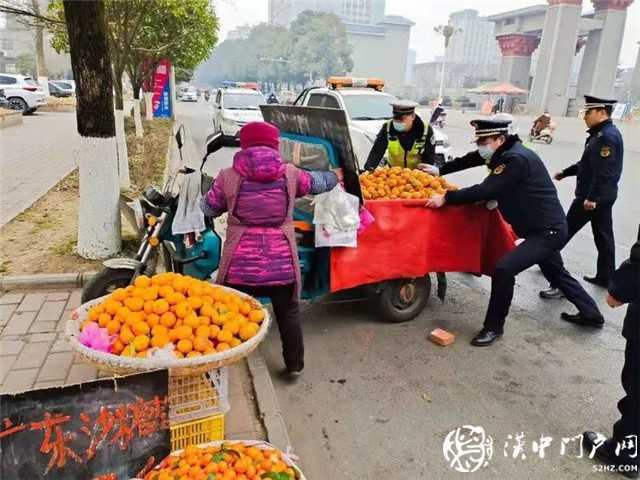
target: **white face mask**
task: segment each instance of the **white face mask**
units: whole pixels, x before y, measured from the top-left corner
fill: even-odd
[[[481,157],[487,162],[490,161],[494,153],[494,150],[488,145],[480,145],[482,146],[478,146],[478,152]]]

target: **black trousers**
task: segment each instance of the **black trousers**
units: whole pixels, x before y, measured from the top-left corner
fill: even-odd
[[[621,442],[630,436],[636,436],[640,443],[640,304],[631,304],[628,308],[624,323],[623,335],[626,339],[625,361],[622,373],[622,384],[626,395],[618,402],[618,408],[622,417],[613,425],[613,440]],[[640,461],[640,451],[638,458]]]
[[[278,326],[280,334],[282,345],[283,356],[286,368],[291,371],[301,371],[304,367],[304,349],[302,327],[299,312],[299,301],[293,297],[294,289],[294,284],[279,286],[266,286],[262,287],[241,285],[227,285],[231,287],[255,297],[265,297],[270,299]]]
[[[521,272],[538,263],[548,281],[562,291],[568,300],[576,306],[580,313],[590,318],[601,317],[597,304],[565,268],[560,253],[561,248],[566,244],[567,234],[565,227],[557,230],[548,230],[529,236],[512,251],[498,261],[492,276],[492,284],[490,300],[485,319],[484,328],[499,333],[503,333],[504,324],[512,301],[515,281],[515,277]]]
[[[567,214],[568,234],[568,241],[590,221],[596,248],[598,252],[596,277],[604,282],[608,282],[611,278],[615,269],[615,251],[614,236],[612,222],[612,213],[613,203],[598,204],[596,209],[589,211],[585,210],[583,206],[584,199],[580,199],[576,198],[572,203]]]

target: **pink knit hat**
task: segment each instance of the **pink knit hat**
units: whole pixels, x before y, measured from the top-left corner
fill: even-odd
[[[279,138],[280,132],[277,127],[269,123],[256,121],[248,123],[241,128],[240,133],[240,145],[242,149],[258,146],[264,146],[279,150]]]

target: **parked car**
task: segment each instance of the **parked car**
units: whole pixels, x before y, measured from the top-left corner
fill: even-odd
[[[240,128],[250,121],[262,121],[263,117],[259,106],[266,103],[264,95],[259,91],[257,83],[247,82],[223,82],[225,87],[218,90],[215,98],[213,123],[214,127],[214,132],[221,132],[225,141],[237,140]]]
[[[378,79],[353,79],[349,77],[331,77],[328,81],[329,87],[312,87],[303,91],[295,101],[294,105],[311,106],[346,110],[353,148],[360,168],[364,168],[366,161],[377,136],[383,125],[392,118],[392,111],[391,102],[395,101],[397,97],[381,91],[385,83]],[[436,164],[441,165],[452,158],[451,146],[447,135],[438,128],[432,126],[434,133]]]
[[[188,101],[197,102],[198,100],[198,91],[193,87],[189,87],[183,91],[182,92],[180,98],[181,101]]]
[[[68,97],[72,97],[73,93],[67,90],[62,88],[55,83],[56,82],[49,81],[48,84],[50,96],[61,98]]]
[[[41,88],[31,77],[22,75],[6,73],[0,73],[0,87],[5,91],[5,95],[9,103],[13,109],[22,111],[23,114],[30,114],[36,111],[40,107],[46,104],[46,96]]]
[[[75,95],[76,86],[74,80],[53,80],[49,82],[50,86],[52,83],[58,88],[65,92],[70,94],[71,95]]]

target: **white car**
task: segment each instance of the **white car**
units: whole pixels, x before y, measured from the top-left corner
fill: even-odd
[[[363,169],[374,142],[384,123],[392,119],[392,111],[391,102],[398,100],[394,96],[379,90],[384,84],[380,81],[374,81],[370,86],[366,79],[350,79],[353,85],[363,85],[361,86],[340,86],[340,88],[312,87],[302,92],[296,101],[294,105],[311,106],[341,109],[346,111],[353,148],[360,168]],[[436,164],[441,165],[451,159],[451,148],[447,135],[437,128],[433,127],[435,142]]]
[[[194,87],[190,87],[184,90],[183,90],[180,96],[180,100],[183,101],[188,101],[197,102],[198,100],[198,92]]]
[[[12,108],[22,111],[23,114],[30,114],[36,111],[40,107],[46,104],[46,96],[42,89],[32,78],[28,76],[6,73],[0,73],[0,88],[4,90],[7,99]]]
[[[257,84],[254,89],[250,84],[246,84],[250,86],[220,88],[217,92],[214,104],[214,114],[213,123],[215,132],[222,132],[224,140],[237,139],[241,127],[250,122],[255,121],[262,121],[263,119],[260,109],[260,105],[266,104],[265,96],[257,90]]]

